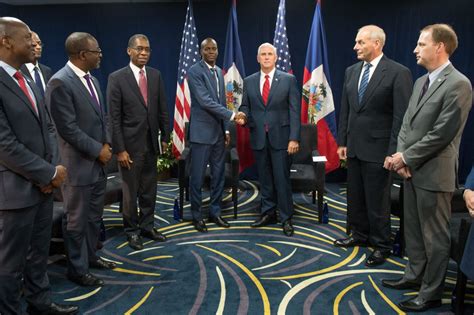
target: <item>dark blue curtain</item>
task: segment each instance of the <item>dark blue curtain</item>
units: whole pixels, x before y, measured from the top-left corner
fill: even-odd
[[[97,38],[104,53],[101,68],[95,71],[105,91],[108,74],[128,63],[126,48],[128,38],[135,33],[143,33],[149,36],[153,50],[150,65],[160,69],[165,78],[171,114],[173,112],[178,59],[187,1],[170,1],[155,3],[99,4],[34,6],[18,6],[0,5],[1,14],[15,16],[25,21],[33,30],[37,31],[45,44],[42,62],[57,70],[65,64],[64,41],[68,34],[75,31],[88,31]],[[457,68],[472,80],[474,79],[474,66],[471,56],[474,46],[473,26],[474,6],[470,0],[444,1],[440,0],[396,1],[358,0],[322,0],[322,10],[328,43],[329,63],[336,109],[338,111],[345,67],[357,61],[352,50],[358,28],[367,24],[376,24],[382,27],[388,36],[384,51],[387,56],[409,67],[415,79],[425,73],[424,69],[418,66],[412,53],[421,28],[428,24],[441,22],[451,24],[458,34],[460,45],[451,60]],[[272,42],[278,4],[278,0],[239,0],[237,4],[240,34],[245,66],[247,75],[257,71],[256,52],[258,45],[265,41]],[[301,83],[309,31],[316,1],[310,0],[287,0],[287,28],[294,72]],[[194,0],[194,13],[198,36],[200,40],[210,36],[216,39],[220,48],[219,65],[224,55],[225,34],[231,0]],[[471,167],[474,156],[474,118],[471,112],[463,137],[460,153],[460,177],[463,181]]]

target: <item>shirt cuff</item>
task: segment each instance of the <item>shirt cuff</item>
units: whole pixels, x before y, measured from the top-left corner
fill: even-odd
[[[230,120],[231,121],[233,121],[235,117],[236,113],[235,115],[235,112],[233,112],[231,117]]]
[[[51,181],[54,180],[57,174],[57,170],[55,167],[55,171],[53,177],[52,176]]]
[[[407,165],[407,164],[403,155],[403,153],[401,153],[401,158],[404,164]]]

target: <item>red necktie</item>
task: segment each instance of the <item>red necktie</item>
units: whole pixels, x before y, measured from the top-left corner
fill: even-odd
[[[267,105],[268,98],[270,90],[270,88],[269,75],[265,75],[265,79],[264,84],[262,90],[262,97],[265,105]]]
[[[24,78],[21,72],[19,71],[17,71],[13,76],[18,82],[21,89],[27,97],[35,113],[38,115],[38,111],[32,98],[26,86],[26,83]]]
[[[144,70],[142,68],[139,72],[139,88],[140,90],[146,105],[147,105],[148,97],[147,98],[148,93],[147,92],[147,80],[144,74]]]

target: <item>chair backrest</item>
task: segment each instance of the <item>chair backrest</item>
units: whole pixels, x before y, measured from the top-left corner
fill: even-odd
[[[292,164],[312,164],[312,151],[317,150],[317,126],[313,124],[302,124],[301,126],[300,147],[299,152],[292,156]]]

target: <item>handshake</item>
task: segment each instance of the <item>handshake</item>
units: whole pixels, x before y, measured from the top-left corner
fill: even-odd
[[[246,117],[245,113],[239,111],[239,112],[236,113],[234,117],[234,121],[238,124],[242,126],[246,124],[247,120],[247,115]]]

